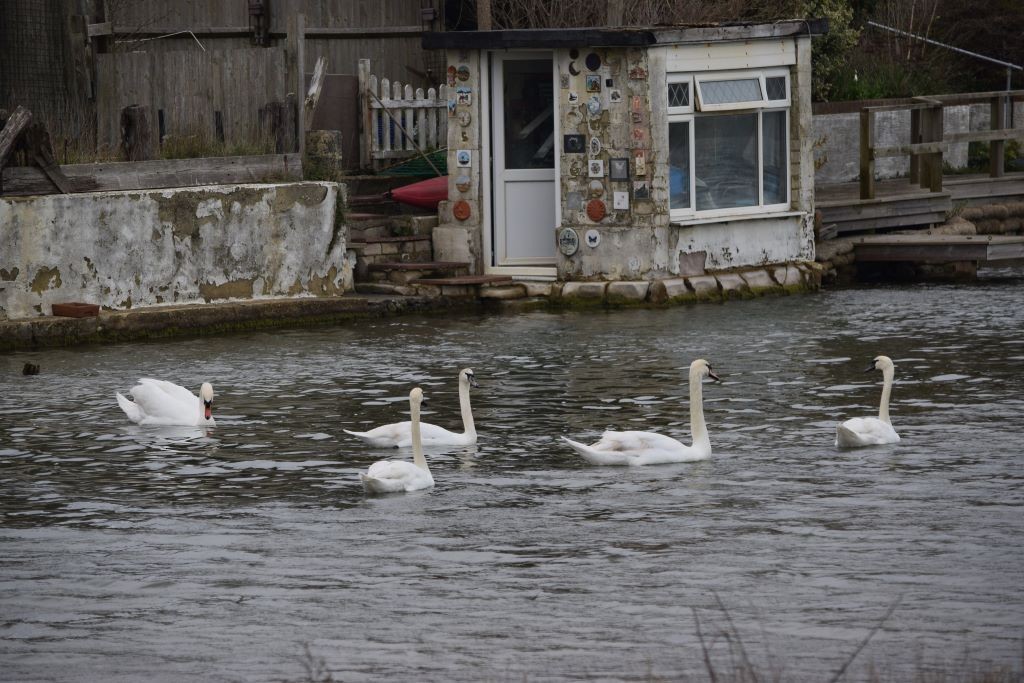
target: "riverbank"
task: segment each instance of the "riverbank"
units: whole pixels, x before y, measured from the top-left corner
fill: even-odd
[[[97,343],[110,343],[182,337],[192,337],[262,329],[285,328],[333,324],[405,314],[466,310],[492,310],[515,311],[538,309],[652,307],[723,301],[816,291],[820,285],[820,267],[810,262],[758,269],[640,282],[516,282],[512,284],[446,291],[444,287],[420,287],[413,295],[405,288],[377,285],[378,292],[349,293],[331,297],[303,297],[140,307],[117,311],[102,310],[97,317],[74,318],[51,315],[0,321],[0,352]]]

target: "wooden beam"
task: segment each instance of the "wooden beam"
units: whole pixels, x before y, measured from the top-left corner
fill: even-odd
[[[87,35],[90,39],[92,38],[104,36],[109,36],[114,34],[113,24],[108,21],[106,22],[87,24]]]
[[[24,107],[19,105],[9,117],[0,132],[0,170],[5,166],[9,156],[13,149],[16,141],[32,122],[32,115],[30,111]]]
[[[293,181],[302,179],[299,159],[296,154],[276,154],[241,157],[224,157],[67,165],[60,167],[63,173],[80,192],[84,188],[90,191],[114,191],[171,188],[207,185]],[[54,187],[41,169],[30,167],[12,167],[3,169],[3,196],[47,194],[54,194]]]
[[[372,126],[372,114],[370,108],[370,98],[368,92],[370,76],[370,60],[364,58],[358,60],[358,104],[360,113],[359,134],[359,168],[364,169],[370,168],[371,137],[373,133]]]

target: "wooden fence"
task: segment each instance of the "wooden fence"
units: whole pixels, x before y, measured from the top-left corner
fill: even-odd
[[[943,155],[951,143],[988,142],[990,146],[990,177],[997,178],[1004,176],[1004,153],[1006,140],[1024,140],[1024,129],[1008,128],[1007,114],[1010,103],[1024,100],[1024,90],[1017,90],[920,97],[915,97],[906,103],[881,106],[865,106],[860,111],[860,168],[859,179],[861,199],[874,199],[875,193],[874,162],[879,158],[909,155],[911,159],[910,180],[933,192],[941,192],[943,184]],[[989,102],[991,110],[991,130],[944,134],[943,115],[944,107]],[[876,146],[874,142],[874,113],[907,109],[911,112],[910,131],[911,144],[886,147]]]
[[[386,161],[404,159],[447,146],[448,93],[445,85],[424,90],[376,76],[370,73],[370,60],[359,61],[359,86],[362,116],[361,166],[380,169]]]
[[[285,54],[284,48],[248,48],[233,50],[158,52],[122,52],[97,55],[98,111],[98,145],[116,149],[121,140],[119,125],[121,109],[133,104],[151,107],[152,139],[159,139],[161,124],[164,135],[183,136],[201,134],[215,141],[238,145],[261,141],[264,134],[260,129],[259,110],[270,102],[283,101],[287,92]]]

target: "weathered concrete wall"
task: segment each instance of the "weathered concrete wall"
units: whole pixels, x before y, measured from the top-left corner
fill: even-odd
[[[857,181],[859,174],[859,113],[814,115],[814,156],[818,167],[815,173],[815,181],[822,185]],[[947,107],[944,113],[944,130],[946,134],[961,132],[989,130],[990,108],[988,103]],[[876,145],[887,146],[910,144],[910,111],[880,112],[875,115]],[[882,179],[909,175],[909,156],[879,158],[875,163],[876,177]],[[968,160],[968,142],[950,145],[950,151],[944,155],[944,162],[957,169],[966,168]],[[1024,128],[1024,102],[1014,104],[1014,128]]]
[[[448,181],[448,201],[441,202],[438,209],[439,226],[432,231],[434,258],[439,261],[469,262],[471,273],[481,273],[484,265],[482,240],[484,196],[482,179],[484,166],[491,161],[482,154],[482,127],[484,119],[490,113],[483,108],[489,102],[483,91],[482,59],[480,51],[450,50],[447,54],[448,64],[455,68],[467,67],[469,77],[464,80],[454,80],[449,83],[448,140],[447,166],[449,170]],[[458,150],[470,150],[472,161],[470,167],[459,167],[457,158]],[[453,215],[453,209],[459,201],[465,201],[469,209],[468,215],[460,218]],[[460,89],[464,96],[458,97]]]
[[[84,301],[115,310],[162,304],[302,295],[331,296],[352,288],[352,265],[346,257],[347,230],[335,211],[343,187],[333,183],[215,186],[188,189],[60,195],[0,200],[0,317],[18,318],[49,314],[53,302]]]

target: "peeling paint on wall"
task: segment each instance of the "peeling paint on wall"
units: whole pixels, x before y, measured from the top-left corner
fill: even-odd
[[[77,300],[98,303],[109,309],[242,298],[297,295],[334,296],[352,288],[352,263],[346,258],[347,228],[334,220],[339,186],[333,183],[296,183],[279,185],[212,186],[196,189],[56,195],[14,200],[0,200],[0,224],[9,227],[0,233],[0,281],[11,283],[0,289],[0,316],[24,317],[48,313],[52,302]]]

